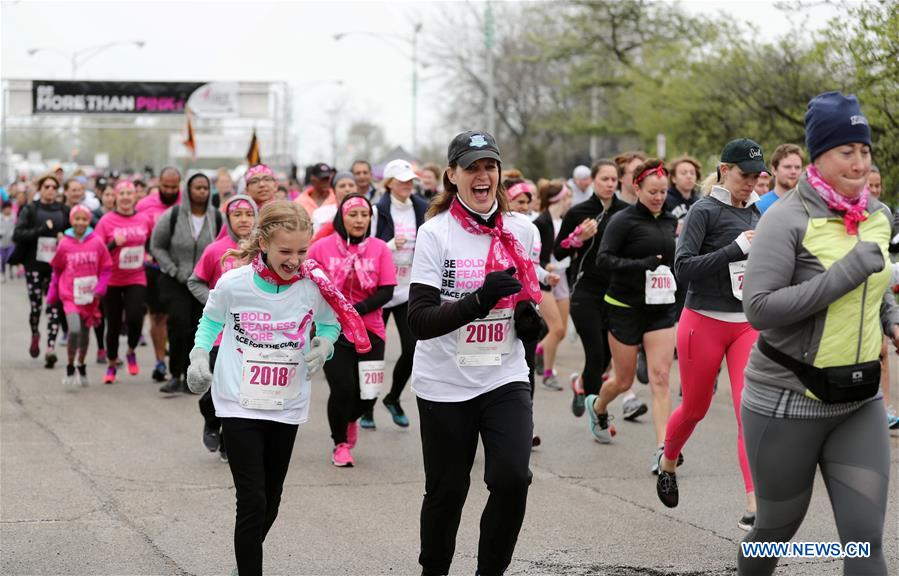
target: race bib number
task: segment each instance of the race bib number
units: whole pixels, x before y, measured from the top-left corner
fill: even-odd
[[[375,361],[359,361],[358,368],[360,388],[360,398],[363,400],[370,400],[375,399],[380,395],[384,380],[384,371],[385,363],[382,359]]]
[[[456,357],[458,366],[497,366],[502,364],[502,355],[510,353],[515,336],[514,332],[513,313],[513,308],[493,309],[485,318],[474,321],[460,328],[458,332]]]
[[[396,268],[397,281],[399,285],[408,285],[411,280],[411,272],[413,257],[413,251],[405,249],[394,253],[394,261]]]
[[[737,299],[741,301],[743,300],[743,291],[745,276],[745,272],[747,261],[743,260],[744,261],[733,262],[729,263],[729,269],[732,287],[733,296]]]
[[[671,304],[675,302],[676,284],[674,276],[669,267],[662,265],[653,270],[646,270],[645,295],[645,303],[649,305],[667,304]]]
[[[86,276],[84,277],[75,277],[73,283],[74,303],[77,305],[89,305],[94,301],[96,286],[98,282],[97,276]]]
[[[144,245],[139,245],[137,246],[121,247],[119,254],[119,269],[137,269],[142,267],[144,260]]]
[[[37,241],[37,247],[36,260],[41,262],[50,263],[55,255],[56,253],[58,241],[55,237],[39,237]]]
[[[240,404],[243,408],[265,410],[283,410],[286,402],[297,397],[300,392],[300,365],[302,354],[301,350],[245,348],[242,369],[240,388]]]

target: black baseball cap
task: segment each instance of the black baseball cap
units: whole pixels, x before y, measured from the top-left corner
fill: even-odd
[[[754,173],[767,172],[768,170],[765,164],[762,149],[760,145],[751,139],[742,138],[733,140],[727,143],[722,151],[720,161],[723,163],[729,163],[736,164],[744,173]]]
[[[318,163],[313,165],[311,169],[311,175],[319,179],[331,178],[333,171],[331,167],[325,163]]]
[[[449,165],[457,165],[466,168],[478,159],[489,158],[501,162],[500,154],[494,138],[488,132],[468,131],[459,134],[452,140],[448,148],[447,158]]]

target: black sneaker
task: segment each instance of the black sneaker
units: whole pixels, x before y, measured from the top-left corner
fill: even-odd
[[[58,359],[57,355],[56,355],[55,351],[48,351],[45,356],[45,368],[49,369],[53,369]]]
[[[745,531],[750,531],[753,529],[755,520],[755,513],[750,513],[746,512],[738,522],[738,527]]]
[[[174,376],[159,388],[160,392],[168,394],[175,394],[181,392],[182,388],[181,378]]]
[[[219,430],[211,427],[204,423],[202,440],[205,448],[211,452],[215,452],[219,450],[221,446],[221,438]]]
[[[384,405],[390,413],[394,422],[396,425],[404,428],[409,426],[409,421],[402,408],[399,402],[391,399],[386,396],[383,400]]]
[[[164,362],[158,362],[152,373],[152,380],[160,382],[166,382],[166,370]]]
[[[657,494],[660,500],[666,507],[673,508],[677,506],[679,501],[679,495],[676,474],[660,470],[657,480],[656,486],[657,490]]]
[[[647,363],[645,353],[641,345],[638,351],[636,372],[636,376],[639,382],[643,384],[647,384],[649,383]]]
[[[228,463],[228,456],[223,443],[219,451],[219,458],[222,463]]]

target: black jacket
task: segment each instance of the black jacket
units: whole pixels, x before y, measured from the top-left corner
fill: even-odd
[[[394,238],[395,233],[394,224],[391,213],[391,195],[387,193],[380,198],[376,204],[378,210],[377,227],[375,233],[375,237],[387,242]],[[416,224],[417,229],[424,223],[426,213],[429,207],[428,202],[414,194],[410,196],[415,214]]]
[[[645,304],[645,270],[654,270],[660,265],[673,267],[675,250],[675,233],[678,219],[670,213],[664,211],[656,217],[642,203],[638,202],[634,205],[629,206],[611,218],[600,245],[598,260],[600,267],[606,268],[611,276],[607,294],[616,300],[634,307],[644,308],[652,307]],[[662,255],[662,260],[657,259],[657,255]]]
[[[761,216],[755,204],[743,209],[731,206],[711,197],[705,197],[696,203],[689,212],[677,244],[674,269],[679,288],[687,288],[686,305],[689,309],[729,312],[743,312],[742,302],[733,296],[730,276],[729,263],[748,259],[736,242],[736,238],[743,232],[755,228]]]
[[[664,207],[664,211],[669,212],[679,220],[684,218],[692,206],[702,197],[699,191],[694,189],[689,199],[684,199],[676,187],[672,186],[668,190]]]
[[[541,267],[545,268],[550,262],[555,242],[555,232],[553,220],[551,215],[548,211],[544,211],[537,216],[533,223],[537,228],[539,233],[541,244],[541,251],[539,257],[539,262]]]
[[[13,235],[13,240],[16,245],[15,254],[13,262],[25,264],[26,270],[40,270],[44,272],[50,272],[51,268],[49,263],[36,261],[38,237],[56,237],[69,227],[69,208],[61,203],[43,204],[38,200],[21,207]],[[52,228],[48,228],[46,220],[50,220],[54,223]]]

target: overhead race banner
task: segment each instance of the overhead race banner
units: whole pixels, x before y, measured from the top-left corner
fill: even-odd
[[[32,114],[182,114],[189,101],[201,110],[193,110],[199,115],[212,115],[218,117],[237,116],[237,84],[229,83],[168,82],[56,81],[34,80],[32,84]]]

